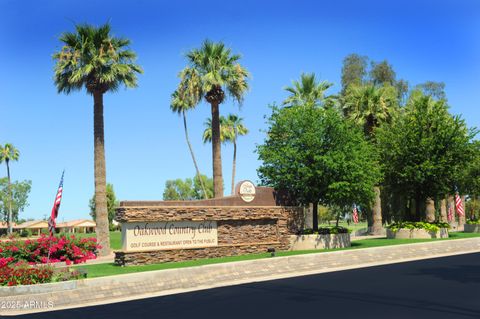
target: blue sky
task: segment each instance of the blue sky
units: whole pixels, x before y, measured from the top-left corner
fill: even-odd
[[[347,54],[355,52],[379,61],[386,59],[393,65],[398,77],[408,80],[413,85],[429,80],[444,81],[452,113],[463,115],[469,126],[480,126],[480,1],[399,1],[392,3],[385,1],[207,1],[90,1],[28,1],[0,0],[0,144],[13,143],[21,152],[20,161],[11,165],[12,178],[16,180],[31,179],[30,206],[19,216],[23,218],[43,218],[51,209],[61,173],[65,167],[64,196],[59,218],[67,220],[88,217],[88,199],[93,195],[93,100],[83,91],[66,96],[58,94],[53,84],[53,52],[62,48],[58,38],[63,31],[73,31],[75,23],[101,24],[110,20],[114,35],[128,37],[145,72],[139,79],[139,87],[106,95],[104,99],[107,172],[107,180],[113,183],[119,200],[161,199],[166,179],[192,177],[195,172],[185,141],[181,118],[169,110],[170,95],[178,83],[177,74],[186,64],[184,54],[207,38],[225,43],[243,56],[241,62],[251,73],[250,90],[241,109],[230,100],[221,105],[221,114],[239,113],[251,133],[238,141],[237,179],[258,180],[256,170],[259,164],[254,147],[263,141],[264,115],[269,114],[268,104],[286,98],[283,88],[303,72],[315,72],[319,77],[335,84],[330,93],[340,90],[340,73],[342,60]],[[210,115],[208,105],[202,104],[188,114],[190,135],[202,172],[211,175],[211,146],[202,144],[203,121]],[[232,147],[227,145],[222,148],[224,178],[228,195],[231,176]],[[6,175],[6,168],[1,166],[0,176]]]

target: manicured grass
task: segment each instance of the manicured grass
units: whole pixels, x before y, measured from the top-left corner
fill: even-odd
[[[340,220],[339,225],[340,226],[350,229],[351,231],[355,231],[360,229],[364,229],[368,228],[368,226],[367,222],[360,222],[356,224],[352,222],[349,226],[348,223]],[[331,224],[325,223],[323,223],[319,224],[319,227],[328,227],[335,226],[335,223],[333,222],[329,223]]]
[[[117,266],[112,263],[106,264],[82,265],[76,267],[86,270],[89,278],[148,271],[168,269],[189,267],[221,263],[259,259],[271,258],[269,253],[263,253],[259,254],[253,254],[238,256],[204,259],[180,262],[175,262],[149,265],[121,267]],[[352,246],[348,248],[340,249],[317,250],[297,251],[289,251],[277,252],[276,256],[289,256],[316,253],[339,250],[348,250],[375,247],[395,245],[441,240],[450,240],[466,238],[480,237],[480,233],[450,233],[450,238],[446,239],[389,239],[383,238],[365,239],[352,242]]]

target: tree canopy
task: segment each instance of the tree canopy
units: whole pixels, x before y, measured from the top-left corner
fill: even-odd
[[[119,202],[117,201],[115,193],[113,184],[107,183],[106,188],[107,205],[108,217],[109,224],[112,224],[112,222],[115,216],[115,209],[119,206]],[[95,195],[93,195],[89,202],[90,214],[92,218],[96,219],[96,216]]]
[[[127,87],[137,87],[137,73],[144,73],[140,66],[134,63],[137,54],[128,49],[131,40],[112,36],[109,23],[99,27],[86,24],[75,25],[76,32],[65,32],[60,36],[60,40],[64,45],[61,50],[53,55],[56,61],[54,79],[58,92],[70,93],[75,90],[80,90],[85,87],[88,93],[115,91],[123,84]]]
[[[164,190],[163,195],[163,200],[197,200],[204,199],[203,193],[200,181],[197,175],[192,180],[192,178],[168,180],[166,181]],[[202,180],[207,192],[208,198],[213,198],[213,180],[205,175],[201,175]]]
[[[12,221],[17,221],[19,217],[19,213],[29,206],[28,199],[32,184],[30,180],[26,180],[24,181],[16,181],[10,184],[11,189],[12,217]],[[8,215],[9,204],[10,198],[8,186],[8,178],[7,177],[3,178],[0,178],[0,212],[2,220],[6,220]]]
[[[430,96],[425,96],[422,92],[416,91],[411,94],[403,114],[399,116],[390,124],[379,128],[377,135],[381,151],[386,183],[393,188],[402,192],[416,200],[417,206],[416,220],[421,218],[420,203],[424,203],[427,198],[435,198],[453,193],[461,181],[462,172],[471,160],[473,155],[471,140],[475,135],[476,131],[468,128],[464,120],[459,116],[452,116],[448,111],[448,107],[444,100],[435,100]]]
[[[355,126],[343,120],[341,116],[335,110],[310,107],[302,107],[280,108],[273,106],[272,113],[267,122],[268,126],[267,137],[263,144],[257,147],[257,152],[262,163],[258,171],[259,176],[263,184],[287,191],[301,204],[305,205],[309,203],[321,203],[325,205],[350,206],[355,203],[360,205],[369,206],[374,198],[373,186],[380,180],[380,171],[376,154],[372,145],[366,141],[361,131]]]

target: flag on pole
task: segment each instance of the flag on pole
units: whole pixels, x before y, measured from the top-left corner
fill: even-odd
[[[354,223],[358,223],[359,221],[358,211],[356,205],[354,205],[353,212],[352,216],[353,218]]]
[[[462,201],[460,195],[459,197],[458,192],[455,196],[455,203],[458,217],[459,216],[465,216],[465,214]]]
[[[451,222],[452,221],[454,217],[453,207],[454,206],[450,205],[448,207],[448,212],[447,216],[448,222]]]
[[[56,226],[56,218],[57,218],[60,205],[62,197],[63,189],[64,170],[62,174],[60,182],[55,199],[50,218],[49,217],[48,224],[49,228],[50,236],[52,236],[55,230]]]

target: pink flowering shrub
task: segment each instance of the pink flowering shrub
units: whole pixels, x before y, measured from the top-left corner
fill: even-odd
[[[72,263],[76,264],[85,262],[87,260],[96,258],[96,252],[100,247],[96,242],[96,238],[77,238],[73,235],[69,237],[64,236],[58,237],[51,237],[43,235],[39,238],[34,240],[24,240],[12,239],[0,242],[0,268],[3,263],[8,264],[23,261],[30,264],[65,262],[68,266]],[[50,258],[48,261],[48,253],[50,250]]]

